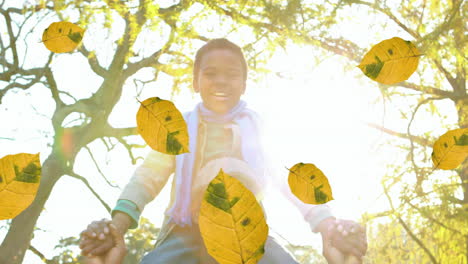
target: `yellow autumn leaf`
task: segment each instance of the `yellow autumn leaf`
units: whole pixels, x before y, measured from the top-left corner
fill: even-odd
[[[307,163],[298,163],[289,170],[288,183],[293,194],[299,199],[303,202],[309,204],[322,204],[327,202],[333,200],[331,188],[329,184],[328,180],[321,170],[316,167],[315,165]]]
[[[83,38],[84,30],[80,27],[70,22],[53,22],[48,28],[43,31],[42,40],[47,49],[53,52],[58,53],[63,53],[72,51],[76,48]]]
[[[385,84],[393,84],[407,80],[414,72],[417,68],[421,54],[412,42],[404,40],[398,37],[393,37],[395,38],[385,40],[372,47],[370,51],[366,53],[360,64],[358,66],[366,76],[378,82]]]
[[[39,186],[41,171],[41,167],[39,159],[39,154],[33,154],[21,153],[14,155],[8,155],[0,159],[0,220],[9,219],[14,218],[29,206],[35,198],[37,190]]]
[[[189,142],[189,138],[186,123],[182,115],[172,102],[155,97],[146,99],[142,102],[137,113],[137,129],[139,133],[151,148],[159,152],[167,154],[176,155],[189,152],[188,144]]]
[[[432,156],[432,160],[436,168],[447,170],[455,169],[457,167],[468,157],[468,128],[463,129],[459,129],[451,130],[439,137],[434,144],[433,149]]]
[[[206,247],[209,254],[221,264],[255,264],[263,257],[265,244],[268,236],[268,229],[262,208],[251,191],[244,187],[240,181],[233,177],[225,173],[221,169],[217,176],[211,181],[206,190],[202,202],[198,219],[200,231]]]

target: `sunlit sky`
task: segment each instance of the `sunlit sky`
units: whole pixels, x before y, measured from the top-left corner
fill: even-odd
[[[290,45],[286,52],[280,49],[268,63],[273,72],[259,83],[249,82],[246,93],[243,98],[251,108],[259,112],[265,121],[268,140],[272,143],[274,150],[272,154],[279,164],[289,167],[299,162],[313,163],[321,169],[329,179],[335,200],[329,203],[337,217],[358,220],[361,214],[367,211],[379,211],[385,209],[387,205],[381,194],[380,182],[386,170],[385,165],[396,159],[399,152],[385,145],[386,135],[367,126],[365,122],[372,122],[402,131],[407,125],[399,123],[395,105],[388,104],[385,109],[381,100],[374,104],[381,96],[376,84],[364,76],[357,67],[350,67],[349,62],[338,56],[319,57],[320,63],[316,66],[317,50],[311,46],[301,47]],[[42,162],[50,152],[46,143],[51,143],[51,125],[49,119],[53,111],[53,102],[47,89],[37,86],[26,91],[13,91],[6,95],[0,108],[0,119],[3,124],[0,129],[0,157],[21,152],[40,153]],[[78,180],[65,176],[57,183],[39,219],[32,244],[49,258],[55,255],[54,247],[60,238],[78,235],[91,221],[109,217],[108,213],[87,188]],[[272,192],[266,197],[265,204],[270,227],[291,243],[313,245],[321,251],[320,236],[312,233],[298,212],[277,193]],[[56,55],[51,65],[61,90],[67,91],[79,98],[89,97],[101,82],[89,68],[81,54],[73,53]],[[123,188],[135,168],[129,161],[127,151],[120,145],[108,154],[102,142],[98,141],[89,145],[101,169],[110,180]],[[356,9],[354,23],[344,23],[337,34],[342,34],[366,48],[398,33],[394,30],[369,35],[375,17],[368,15],[364,10]],[[77,157],[75,171],[89,180],[91,184],[112,208],[121,190],[110,187],[103,181],[86,151],[81,151]],[[191,110],[200,100],[199,96],[186,90],[177,95],[171,96],[171,85],[163,79],[156,84],[146,86],[139,99],[155,96],[172,100],[182,112]],[[135,98],[135,89],[133,85],[127,85],[110,119],[111,124],[118,127],[136,126],[135,116],[139,106]],[[150,219],[157,226],[161,225],[169,194],[168,183],[166,188],[144,211],[143,216]],[[47,24],[43,22],[37,25],[28,48],[43,57],[50,54],[38,40]],[[93,36],[91,28],[83,40],[88,49],[94,48],[103,36]],[[44,263],[28,250],[24,263]],[[148,71],[143,71],[140,76],[145,79],[152,79]],[[0,232],[0,242],[7,231],[4,227]],[[136,152],[144,156],[149,148]],[[404,34],[398,34],[401,38],[411,39]],[[225,36],[221,31],[218,37]]]

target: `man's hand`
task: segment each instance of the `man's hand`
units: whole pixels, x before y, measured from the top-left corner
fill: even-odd
[[[352,255],[356,257],[360,260],[366,254],[367,248],[367,242],[366,229],[360,225],[360,224],[350,220],[342,220],[340,219],[328,226],[328,231],[332,246],[336,248],[342,252],[346,255]]]
[[[345,262],[345,255],[340,251],[332,245],[331,241],[328,237],[324,236],[322,236],[322,246],[323,244],[322,254],[326,259],[328,264],[344,264]]]
[[[81,254],[85,256],[87,255],[96,256],[103,255],[114,246],[113,238],[109,233],[109,229],[108,225],[111,223],[114,225],[122,236],[126,233],[131,224],[131,218],[127,214],[117,211],[113,216],[112,221],[107,219],[103,219],[99,221],[94,221],[79,235],[81,236],[80,247],[82,250]]]
[[[95,256],[86,258],[85,263],[88,264],[119,264],[123,262],[123,260],[127,253],[127,249],[125,245],[124,237],[111,222],[108,226],[108,231],[109,229],[110,236],[115,243],[113,247],[103,256]]]
[[[113,247],[115,242],[109,232],[110,232],[109,225],[111,221],[107,219],[103,219],[99,221],[94,221],[88,226],[86,230],[82,231],[80,235],[81,237],[80,245],[79,246],[82,250],[81,254],[84,256],[99,256],[104,254]]]
[[[349,220],[336,220],[333,216],[320,222],[316,229],[322,234],[323,249],[322,253],[329,263],[336,264],[342,264],[344,263],[349,264],[362,263],[362,256],[364,256],[367,250],[367,241],[365,228],[354,222]]]

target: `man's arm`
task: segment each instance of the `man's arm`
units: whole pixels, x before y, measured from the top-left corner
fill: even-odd
[[[137,227],[139,218],[142,211],[146,204],[153,200],[162,189],[175,168],[175,156],[163,154],[152,150],[147,156],[142,165],[138,167],[129,182],[125,187],[120,196],[117,205],[112,212],[112,221],[120,233],[124,235],[129,230]],[[81,234],[81,239],[80,246],[83,255],[102,255],[114,245],[112,238],[109,234],[109,230],[108,225],[110,221],[106,219],[92,222]]]
[[[130,227],[132,222],[132,218],[128,215],[122,212],[118,211],[117,211],[112,218],[112,222],[116,227],[120,234],[125,235],[128,230]]]

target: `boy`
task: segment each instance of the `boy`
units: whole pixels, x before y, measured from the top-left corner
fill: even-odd
[[[202,100],[193,111],[184,115],[189,132],[190,142],[190,152],[176,157],[151,151],[141,166],[137,168],[132,178],[123,191],[112,214],[112,222],[123,235],[129,229],[137,226],[139,216],[145,205],[157,196],[171,174],[175,172],[171,195],[171,200],[154,250],[141,259],[143,264],[172,263],[196,264],[217,263],[207,252],[199,232],[197,219],[203,193],[211,179],[215,177],[221,167],[227,173],[237,178],[259,198],[265,187],[270,184],[277,185],[289,200],[295,203],[314,232],[321,232],[324,244],[323,253],[330,263],[340,263],[344,257],[343,253],[363,256],[367,248],[364,230],[356,223],[343,220],[344,232],[339,232],[334,228],[335,219],[326,205],[313,206],[304,204],[292,195],[285,181],[276,183],[269,174],[261,140],[259,123],[256,113],[246,107],[246,103],[239,99],[246,89],[247,65],[241,49],[233,43],[225,39],[214,39],[205,44],[196,54],[193,70],[193,85],[195,92],[200,93]],[[82,234],[82,254],[101,255],[114,246],[113,239],[108,234],[107,220],[92,223]],[[290,254],[271,237],[268,237],[263,258],[258,263],[263,264],[280,264],[297,263]]]

